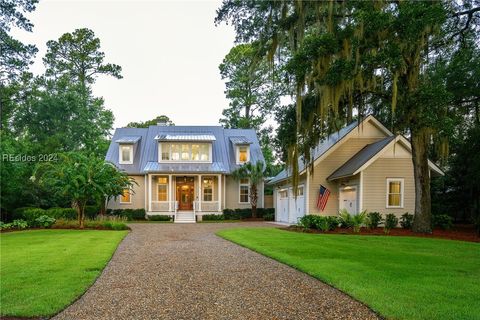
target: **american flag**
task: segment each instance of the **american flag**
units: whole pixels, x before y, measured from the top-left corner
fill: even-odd
[[[324,210],[328,200],[330,193],[330,192],[327,188],[322,185],[320,185],[320,188],[317,203],[317,208],[321,210],[319,211],[323,211]]]

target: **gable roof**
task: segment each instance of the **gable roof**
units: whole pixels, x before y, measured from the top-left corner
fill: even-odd
[[[380,140],[366,146],[330,175],[329,180],[333,180],[348,174],[355,168],[353,172],[357,173],[362,170],[367,166],[381,154],[392,141],[400,141],[411,153],[411,146],[408,140],[404,137],[400,135],[394,136],[393,133],[384,126],[373,116],[373,115],[369,115],[359,122],[355,121],[351,123],[337,132],[330,135],[324,141],[319,143],[314,149],[312,158],[315,165],[324,158],[337,147],[347,140],[350,133],[356,128],[360,127],[368,121],[384,133],[386,137]],[[289,179],[291,175],[291,169],[288,168],[283,170],[276,176],[267,183],[274,184]],[[428,159],[429,166],[432,171],[440,175],[445,175],[439,167]],[[305,164],[303,160],[299,158],[299,173],[301,174],[305,169]]]
[[[367,145],[341,166],[328,177],[327,180],[333,180],[354,175],[355,175],[358,169],[359,169],[371,159],[380,152],[392,142],[395,138],[394,136],[390,136],[368,145]]]
[[[251,129],[226,129],[220,126],[151,126],[147,128],[119,128],[115,130],[113,137],[106,155],[106,160],[111,162],[121,170],[123,170],[129,174],[135,174],[142,175],[151,172],[160,172],[169,173],[173,172],[192,173],[196,172],[211,173],[229,173],[239,167],[236,163],[234,145],[230,139],[232,137],[242,137],[250,142],[250,161],[254,162],[261,161],[265,161],[261,150],[255,130]],[[158,142],[163,140],[168,141],[207,141],[212,143],[212,163],[166,163],[158,162]],[[125,137],[133,137],[131,136],[140,137],[135,144],[136,145],[133,164],[128,165],[124,164],[119,164],[119,141],[130,140]]]

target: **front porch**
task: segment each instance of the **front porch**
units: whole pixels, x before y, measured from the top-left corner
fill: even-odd
[[[224,181],[221,174],[216,175],[208,174],[198,174],[194,175],[190,174],[148,174],[147,179],[146,189],[148,189],[147,201],[147,215],[173,215],[176,222],[181,222],[176,218],[185,218],[186,222],[195,222],[196,216],[204,214],[221,213],[223,208],[222,201],[225,197],[224,195],[225,189]]]

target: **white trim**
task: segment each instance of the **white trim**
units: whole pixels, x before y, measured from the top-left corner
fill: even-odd
[[[250,160],[250,145],[236,145],[236,163],[237,165],[241,165],[249,162]],[[243,162],[244,161],[240,161],[239,156],[240,158],[240,149],[241,147],[245,147],[247,150],[247,160]]]
[[[148,190],[149,208],[148,206],[150,213],[152,210],[152,194],[151,196],[152,189],[152,185],[151,181],[152,177],[149,173],[148,176]]]
[[[309,207],[310,207],[309,202],[310,196],[309,198],[310,188],[310,182],[309,180],[310,176],[310,172],[307,167],[306,182],[305,181],[306,186],[305,203],[305,214],[307,214],[310,212]]]
[[[119,164],[133,164],[133,145],[129,144],[119,144]],[[128,161],[124,161],[122,157],[123,153],[122,152],[122,148],[128,148],[129,150],[129,154],[130,160]]]
[[[361,171],[360,174],[359,181],[358,198],[358,211],[361,212],[363,211],[363,171]]]
[[[241,179],[238,180],[238,203],[241,204],[249,204],[250,202],[251,189],[250,184],[250,179],[246,178],[248,181],[248,183],[241,183]],[[241,192],[241,186],[248,186],[248,199],[250,199],[246,202],[242,202],[241,199],[241,195],[240,190]]]
[[[144,184],[145,188],[144,186],[145,191],[144,196],[144,207],[146,210],[148,205],[147,192],[147,175],[144,175]]]
[[[217,198],[218,202],[218,211],[220,212],[222,208],[221,202],[222,198],[221,192],[222,184],[222,175],[220,174],[219,173],[217,181],[218,185],[218,194]],[[212,188],[212,200],[214,200],[213,189],[213,185]]]
[[[169,192],[168,194],[169,208],[170,213],[172,210],[172,203],[173,199],[172,194],[173,180],[172,182],[173,176],[171,174],[168,176],[169,182]]]
[[[404,178],[387,178],[386,181],[386,208],[389,209],[400,208],[404,208]],[[389,183],[392,182],[400,182],[401,184],[400,204],[400,206],[391,206],[388,204],[389,196]]]

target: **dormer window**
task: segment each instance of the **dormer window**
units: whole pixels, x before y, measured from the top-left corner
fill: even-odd
[[[159,162],[212,162],[212,143],[192,143],[184,142],[180,143],[176,142],[160,142],[159,145]]]
[[[237,164],[242,164],[248,162],[250,159],[250,149],[248,145],[241,145],[237,146]]]
[[[119,148],[119,163],[122,164],[133,164],[133,145],[120,145]]]

